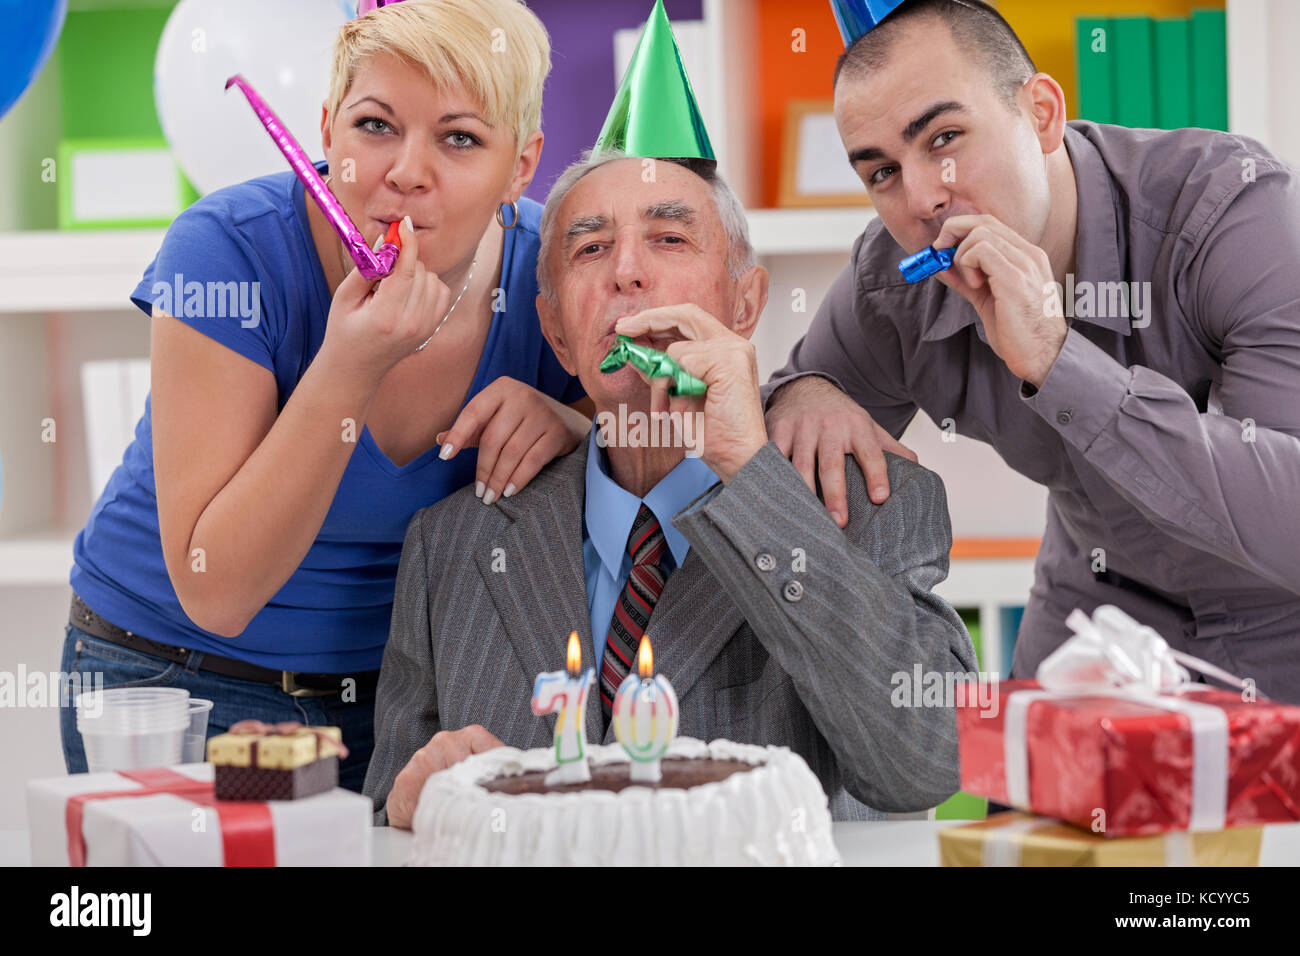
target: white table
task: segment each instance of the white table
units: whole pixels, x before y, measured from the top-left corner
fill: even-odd
[[[879,822],[845,822],[833,824],[835,841],[846,866],[937,866],[939,862],[937,833],[942,827],[959,825],[965,821],[908,820]],[[1260,866],[1300,866],[1300,823],[1264,827]],[[409,854],[411,832],[387,828],[377,828],[373,831],[372,866],[401,866]],[[29,864],[30,854],[26,830],[0,830],[0,866],[25,866]]]
[[[967,821],[906,820],[877,822],[846,822],[833,824],[834,839],[846,865],[880,866],[939,866],[937,831],[942,827],[960,824]],[[375,828],[373,834],[371,866],[402,866],[409,856],[412,834],[408,831],[389,828]],[[1300,823],[1290,828],[1297,831],[1296,840],[1300,844]]]
[[[904,820],[876,822],[839,822],[833,824],[834,839],[846,866],[914,866],[935,867],[939,865],[938,832],[941,828],[962,824],[969,821]],[[1300,823],[1264,827],[1260,866],[1300,866]],[[386,828],[375,828],[372,849],[372,866],[399,866],[404,864],[410,851],[411,832]]]

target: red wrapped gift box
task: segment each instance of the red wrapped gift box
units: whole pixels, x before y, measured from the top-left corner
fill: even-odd
[[[1024,714],[1029,810],[1095,829],[1099,820],[1106,836],[1134,836],[1188,828],[1192,824],[1193,735],[1189,716],[1129,696],[1063,695],[1032,700]],[[1224,826],[1240,826],[1300,820],[1300,707],[1265,701],[1244,701],[1240,693],[1207,689],[1183,693],[1176,697],[1221,708],[1227,720],[1227,775]],[[973,693],[968,702],[958,698],[957,714],[962,790],[1006,804],[1012,804],[1008,783],[1005,732],[1009,697],[1018,691],[1039,689],[1036,681],[1004,681],[994,686],[996,707],[981,708]]]

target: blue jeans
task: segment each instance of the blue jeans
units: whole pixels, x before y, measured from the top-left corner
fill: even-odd
[[[61,667],[63,673],[102,673],[103,688],[154,686],[185,688],[192,697],[213,700],[207,728],[208,738],[224,732],[241,719],[256,719],[271,723],[293,720],[311,726],[339,726],[350,756],[339,764],[339,784],[346,789],[361,792],[367,767],[374,748],[374,688],[356,687],[354,701],[345,702],[340,693],[317,697],[293,697],[273,686],[197,670],[205,654],[192,650],[185,665],[103,641],[68,623]],[[69,773],[86,772],[87,766],[74,706],[63,706],[60,713],[63,752]],[[82,689],[99,685],[88,676],[79,683]]]

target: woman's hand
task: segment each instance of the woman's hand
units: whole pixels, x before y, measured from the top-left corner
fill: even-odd
[[[435,274],[427,270],[418,258],[418,241],[407,216],[400,226],[401,250],[392,272],[381,280],[370,282],[356,268],[349,272],[335,292],[329,314],[322,352],[329,352],[336,368],[353,368],[375,386],[396,363],[409,356],[432,335],[451,304],[451,293]]]
[[[574,450],[587,435],[591,425],[590,418],[519,381],[502,375],[483,389],[464,407],[451,428],[436,437],[443,447],[439,457],[446,459],[453,457],[461,448],[478,446],[475,494],[487,505],[500,497],[509,497],[525,486],[550,460]]]

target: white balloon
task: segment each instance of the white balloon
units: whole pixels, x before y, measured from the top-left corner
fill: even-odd
[[[154,98],[163,132],[180,167],[201,193],[290,168],[239,90],[223,88],[228,77],[239,72],[259,92],[314,161],[324,159],[320,133],[321,106],[327,95],[333,44],[339,28],[348,17],[347,4],[337,0],[180,0],[167,21],[157,52],[154,71]]]

